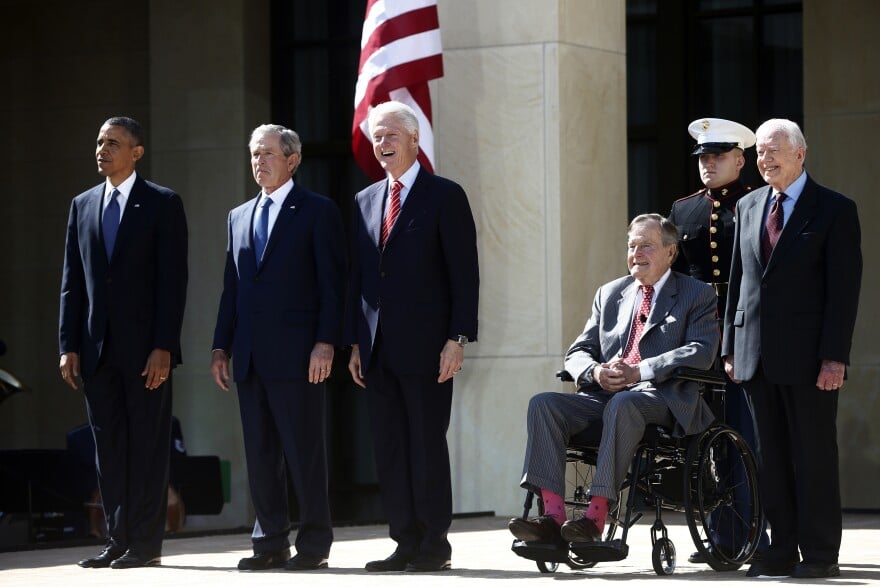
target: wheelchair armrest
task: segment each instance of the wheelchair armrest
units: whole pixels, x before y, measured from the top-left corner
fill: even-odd
[[[722,371],[714,369],[704,370],[686,367],[678,367],[673,373],[673,377],[713,385],[722,385],[726,384],[725,374]]]
[[[573,376],[566,370],[561,370],[556,372],[556,376],[560,381],[565,382],[574,382]]]

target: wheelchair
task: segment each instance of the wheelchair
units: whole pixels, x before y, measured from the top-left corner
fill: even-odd
[[[588,543],[550,544],[513,540],[512,551],[519,556],[535,561],[540,572],[553,573],[563,564],[574,570],[589,569],[598,563],[624,560],[628,554],[628,532],[649,510],[654,512],[655,520],[650,529],[653,569],[660,576],[673,574],[676,566],[676,551],[662,519],[664,509],[684,513],[694,545],[713,570],[732,571],[747,563],[755,553],[762,532],[763,518],[759,497],[755,457],[743,437],[717,418],[722,415],[726,380],[721,372],[681,368],[676,373],[676,377],[701,383],[703,396],[716,416],[716,422],[699,434],[677,438],[661,426],[649,425],[636,451],[626,479],[608,516],[601,541]],[[568,519],[579,519],[589,504],[588,492],[596,465],[602,426],[592,426],[570,439],[567,449],[566,493],[564,497]],[[527,518],[535,499],[534,492],[528,491],[524,505],[523,518]],[[711,517],[722,517],[718,532],[712,528]],[[573,381],[565,370],[556,374],[562,381]],[[543,515],[543,501],[538,497],[538,514]]]

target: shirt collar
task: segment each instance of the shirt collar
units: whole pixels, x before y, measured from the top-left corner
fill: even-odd
[[[405,191],[412,187],[419,172],[420,168],[420,163],[416,160],[409,169],[400,176],[397,181],[399,181],[403,184]],[[389,174],[387,177],[389,189],[395,180]]]
[[[654,290],[654,300],[656,300],[657,296],[668,280],[671,274],[671,268],[669,268],[653,286]],[[640,288],[644,286],[637,282]]]
[[[794,202],[799,198],[805,186],[807,179],[807,174],[805,169],[795,181],[782,191],[789,198]],[[780,193],[771,188],[773,197],[775,197],[775,194]]]
[[[104,200],[105,204],[109,201],[110,195],[115,188],[120,192],[119,199],[127,200],[137,177],[136,172],[132,172],[132,174],[117,186],[113,186],[109,178],[106,179],[105,183]]]
[[[287,196],[292,190],[295,185],[291,177],[290,179],[277,189],[270,194],[267,194],[263,191],[261,191],[261,195],[257,206],[261,206],[266,198],[271,199],[276,208],[283,203]]]

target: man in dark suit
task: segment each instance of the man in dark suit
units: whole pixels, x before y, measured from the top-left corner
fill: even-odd
[[[771,547],[765,559],[752,564],[748,576],[826,577],[839,575],[838,558],[842,529],[836,423],[838,391],[844,382],[858,305],[862,265],[859,218],[855,202],[816,183],[803,169],[807,146],[800,128],[791,121],[773,118],[757,129],[757,166],[768,186],[754,191],[738,202],[738,222],[731,270],[722,351],[728,376],[742,382],[753,403],[763,452],[760,467],[762,503],[772,531]]]
[[[291,179],[301,161],[301,142],[296,132],[279,125],[261,125],[253,131],[249,143],[253,176],[262,189],[256,197],[229,212],[227,259],[213,345],[211,372],[220,389],[229,390],[229,358],[234,358],[233,378],[237,384],[249,480],[256,517],[252,538],[254,555],[240,560],[238,568],[245,571],[283,567],[295,571],[326,568],[333,536],[329,509],[325,427],[325,381],[332,365],[335,345],[340,344],[344,299],[345,263],[344,239],[340,211],[329,198],[307,190]],[[295,545],[298,554],[290,559],[288,494],[286,464],[300,508],[300,523]]]
[[[389,101],[372,109],[369,122],[375,155],[388,177],[357,194],[352,237],[352,262],[346,332],[353,349],[348,367],[356,383],[367,390],[377,470],[391,537],[398,546],[388,559],[368,562],[367,571],[436,571],[450,568],[451,547],[447,539],[452,514],[451,477],[446,437],[451,411],[453,377],[462,367],[465,343],[476,339],[479,280],[475,225],[465,192],[458,184],[425,171],[417,162],[419,134],[417,117],[407,105]]]
[[[730,120],[714,118],[704,118],[693,121],[688,127],[689,134],[698,142],[691,155],[698,156],[698,170],[705,187],[697,192],[674,202],[668,219],[678,227],[680,254],[673,265],[673,269],[711,284],[718,295],[718,316],[724,314],[736,222],[735,211],[736,203],[752,189],[741,182],[740,173],[745,164],[744,150],[755,145],[755,134],[746,127]],[[758,443],[754,430],[752,409],[741,386],[727,379],[723,416],[726,423],[741,434],[753,451],[758,452]],[[711,525],[717,545],[733,539],[738,542],[737,533],[749,529],[745,516],[737,514],[730,508],[719,508],[711,514]],[[703,553],[696,551],[687,559],[692,563],[707,563]],[[769,545],[769,538],[764,530],[757,552],[763,553]],[[741,477],[745,474],[739,469],[732,473]]]
[[[596,541],[601,537],[609,508],[614,504],[647,424],[663,425],[679,436],[701,432],[713,422],[713,414],[700,395],[698,383],[671,378],[677,367],[708,369],[715,358],[719,342],[715,291],[707,284],[670,270],[677,253],[678,234],[674,224],[656,213],[637,216],[629,226],[627,263],[631,274],[601,286],[594,299],[592,312],[584,330],[566,353],[565,368],[578,384],[577,394],[551,392],[538,394],[530,400],[527,419],[528,436],[521,485],[542,498],[544,515],[528,519],[512,518],[508,529],[518,540],[550,544]],[[589,506],[581,519],[567,520],[564,502],[566,447],[572,436],[601,421],[603,427]]]
[[[89,420],[95,440],[99,482],[109,539],[100,555],[80,561],[79,566],[93,568],[128,568],[159,564],[165,523],[171,432],[171,369],[181,363],[180,337],[187,286],[187,227],[181,198],[175,192],[142,179],[134,170],[144,153],[142,127],[130,117],[108,118],[98,133],[96,153],[99,174],[107,180],[73,199],[69,216],[61,291],[59,330],[60,368],[63,379],[76,390],[76,379],[81,373]]]

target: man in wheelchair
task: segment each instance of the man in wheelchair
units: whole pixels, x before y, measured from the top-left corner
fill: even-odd
[[[658,214],[645,214],[635,217],[629,226],[627,261],[630,274],[601,286],[595,296],[591,315],[583,331],[565,355],[565,369],[579,385],[577,394],[551,392],[538,394],[530,400],[527,421],[528,437],[521,485],[543,501],[543,516],[511,519],[508,526],[514,537],[525,542],[555,544],[593,542],[601,538],[610,506],[615,504],[636,450],[648,424],[662,425],[678,437],[703,432],[714,421],[713,413],[701,397],[698,383],[672,377],[677,368],[709,369],[715,359],[720,337],[716,313],[716,294],[710,285],[670,270],[677,253],[678,232],[674,224]],[[570,438],[591,426],[603,426],[588,507],[580,519],[567,520],[564,501],[566,448]]]

